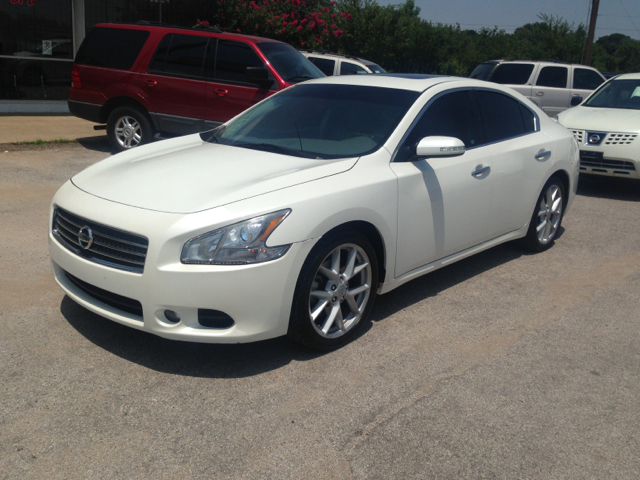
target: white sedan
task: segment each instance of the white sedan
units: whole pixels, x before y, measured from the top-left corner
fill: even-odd
[[[522,238],[531,249],[541,251],[551,247],[576,193],[578,177],[578,148],[573,135],[516,92],[502,86],[463,78],[395,75],[329,77],[291,87],[267,99],[213,131],[155,143],[111,157],[84,170],[61,187],[52,201],[49,244],[54,277],[67,295],[86,308],[116,322],[170,339],[217,343],[249,342],[285,335],[314,349],[338,348],[355,336],[371,311],[376,294],[384,294],[414,278],[504,242]]]
[[[588,174],[612,176],[640,179],[640,144],[637,138],[640,134],[640,73],[619,75],[601,86],[581,105],[563,112],[557,116],[559,123],[572,130],[578,140],[580,147],[580,171]]]

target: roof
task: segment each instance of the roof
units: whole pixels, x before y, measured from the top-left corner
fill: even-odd
[[[313,80],[304,83],[315,83],[345,85],[357,85],[400,89],[421,92],[432,86],[445,82],[458,81],[465,81],[470,84],[484,84],[486,83],[458,77],[412,74],[377,74],[375,75],[352,75],[330,76]]]
[[[615,80],[640,80],[640,73],[630,73],[626,74],[622,74],[615,77]]]

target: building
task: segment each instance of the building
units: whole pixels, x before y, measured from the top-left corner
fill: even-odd
[[[70,86],[73,58],[88,30],[95,24],[105,22],[135,22],[143,20],[169,23],[184,26],[194,25],[197,19],[212,18],[217,0],[0,0],[0,102],[28,100],[36,101],[51,100],[65,100]]]

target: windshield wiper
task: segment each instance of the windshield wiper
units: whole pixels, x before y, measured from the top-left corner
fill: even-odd
[[[233,144],[233,146],[244,148],[252,149],[274,153],[278,153],[293,156],[316,159],[321,158],[314,154],[310,153],[299,150],[289,148],[272,144],[264,143],[241,143],[237,144]]]

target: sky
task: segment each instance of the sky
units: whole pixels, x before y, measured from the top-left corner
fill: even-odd
[[[421,9],[420,17],[431,22],[449,24],[460,24],[462,29],[479,29],[485,26],[491,28],[495,26],[512,33],[516,28],[525,24],[539,21],[537,16],[541,13],[559,16],[571,23],[588,25],[588,13],[591,0],[451,0],[415,0],[416,6]],[[640,0],[600,0],[595,38],[616,33],[621,33],[640,40]],[[403,0],[378,0],[378,4],[385,5],[403,3]]]

